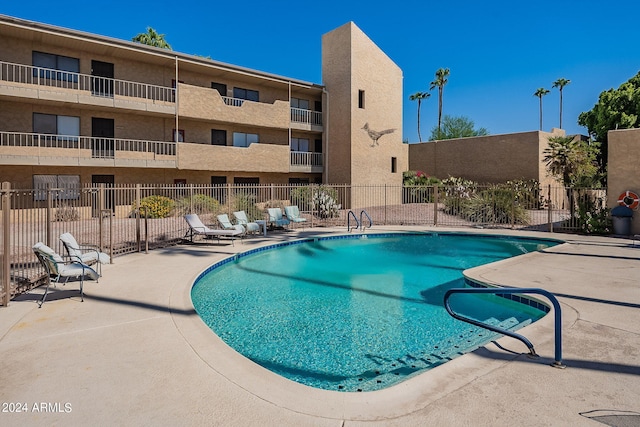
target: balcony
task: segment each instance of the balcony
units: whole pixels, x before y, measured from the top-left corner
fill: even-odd
[[[99,106],[106,106],[152,112],[171,114],[175,114],[175,89],[166,87],[110,78],[100,77],[65,71],[4,62],[0,62],[0,95],[85,104]]]
[[[176,143],[155,141],[77,136],[25,133],[0,132],[0,164],[7,165],[83,166],[99,167],[100,166],[172,168],[177,168]]]
[[[290,151],[290,172],[323,173],[323,157],[322,153],[310,152],[304,152]]]

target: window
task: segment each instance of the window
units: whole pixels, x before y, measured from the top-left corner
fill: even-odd
[[[304,99],[292,98],[291,99],[291,107],[293,108],[297,108],[305,110],[309,110],[309,101]]]
[[[309,150],[309,139],[297,138],[291,138],[291,151],[300,152],[308,152]]]
[[[365,91],[363,90],[359,90],[358,95],[358,104],[359,108],[364,109],[365,107]]]
[[[322,102],[320,101],[315,101],[314,104],[314,111],[318,112],[322,112]]]
[[[258,143],[258,134],[241,133],[235,132],[233,134],[233,146],[238,147],[247,147],[253,143]]]
[[[234,87],[233,92],[233,97],[235,98],[258,102],[259,100],[259,93],[258,91],[246,89],[242,88]]]
[[[33,132],[39,134],[46,134],[57,135],[57,140],[78,141],[80,130],[80,118],[72,116],[60,116],[51,114],[33,113]]]
[[[54,200],[72,200],[79,199],[80,195],[79,191],[80,187],[80,175],[33,175],[33,188],[35,189],[34,196],[34,201],[40,201],[47,200],[47,191],[37,191],[37,190],[45,190],[49,188],[61,189],[52,194]]]
[[[215,82],[211,82],[211,88],[217,90],[221,96],[227,96],[227,86],[224,84],[219,83]]]
[[[75,58],[52,54],[34,51],[32,53],[32,63],[34,67],[40,67],[39,76],[42,78],[60,80],[77,83],[78,82],[79,64],[79,59]],[[34,77],[38,77],[38,70],[34,69],[33,73]],[[53,72],[44,69],[59,70],[58,72]]]
[[[392,157],[391,160],[391,173],[396,173],[397,171],[397,159],[396,157]]]
[[[179,131],[178,129],[178,135],[177,142],[184,142],[185,140],[185,131],[180,129]],[[176,130],[174,129],[172,130],[173,138],[173,142],[176,142]]]
[[[226,146],[227,144],[227,131],[225,130],[211,129],[211,144],[213,145],[217,145]]]
[[[314,152],[318,153],[322,153],[322,139],[315,139],[314,142],[315,147]]]

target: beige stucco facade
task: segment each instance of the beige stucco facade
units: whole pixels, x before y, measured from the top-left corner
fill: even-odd
[[[608,131],[608,177],[607,181],[608,185],[607,191],[608,195],[607,207],[612,208],[618,205],[618,196],[629,191],[630,191],[640,196],[640,129],[627,129],[623,130]],[[631,228],[631,234],[640,234],[640,210],[636,209],[633,213]]]
[[[449,177],[460,177],[481,183],[503,183],[509,180],[538,180],[544,187],[548,184],[557,185],[557,181],[548,176],[543,160],[544,152],[548,145],[548,138],[556,136],[565,136],[564,130],[554,128],[551,132],[537,131],[500,135],[464,138],[429,142],[409,145],[409,170],[419,170],[441,179]]]
[[[324,35],[322,41],[323,82],[328,94],[328,116],[330,125],[327,134],[326,154],[327,160],[326,181],[330,183],[344,183],[353,185],[370,184],[389,184],[400,185],[402,181],[402,172],[408,168],[408,152],[406,144],[402,144],[402,70],[354,24],[350,22]],[[361,207],[354,192],[352,201],[353,207]],[[389,195],[394,200],[400,200],[401,194]],[[382,131],[389,132],[379,136],[373,133]]]
[[[0,132],[0,181],[8,181],[16,187],[31,186],[35,174],[77,174],[83,183],[91,183],[92,175],[110,175],[115,183],[148,182],[209,184],[222,178],[231,184],[236,177],[249,178],[260,183],[322,182],[325,163],[323,148],[328,119],[323,113],[324,89],[321,85],[218,62],[209,59],[101,36],[0,15]],[[75,132],[69,135],[38,129],[35,116],[61,121],[70,119],[79,123]],[[96,133],[95,119],[107,123],[107,135]],[[43,55],[57,65],[43,66],[35,61]],[[93,72],[106,65],[110,76]],[[236,137],[252,141],[247,147],[236,142]],[[176,128],[180,134],[180,141],[175,142]],[[69,63],[76,64],[77,69],[69,70]]]

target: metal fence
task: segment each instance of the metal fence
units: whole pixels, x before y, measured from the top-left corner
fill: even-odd
[[[188,229],[182,215],[197,212],[205,224],[216,224],[216,214],[227,213],[231,219],[234,211],[244,210],[250,220],[265,219],[266,208],[296,205],[311,227],[342,226],[347,232],[347,222],[350,210],[358,217],[364,209],[375,225],[409,225],[471,227],[497,227],[546,231],[582,230],[584,210],[604,209],[607,204],[605,190],[553,188],[519,189],[501,186],[445,187],[441,186],[347,185],[150,185],[108,186],[104,184],[72,188],[16,189],[3,182],[1,193],[2,207],[0,219],[3,232],[0,241],[0,301],[6,306],[10,298],[40,284],[44,273],[31,248],[37,242],[43,242],[62,255],[64,250],[59,240],[60,233],[71,232],[78,242],[96,245],[113,257],[176,244],[182,241]]]

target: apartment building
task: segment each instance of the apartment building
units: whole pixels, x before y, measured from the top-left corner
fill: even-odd
[[[407,165],[407,149],[402,143],[402,71],[351,22],[323,37],[323,84],[316,84],[145,45],[0,15],[0,181],[9,181],[15,189],[52,184],[61,187],[100,183],[121,185],[138,183],[179,184],[355,183],[374,177],[399,185]],[[372,140],[364,125],[370,129],[396,129],[378,140]]]

